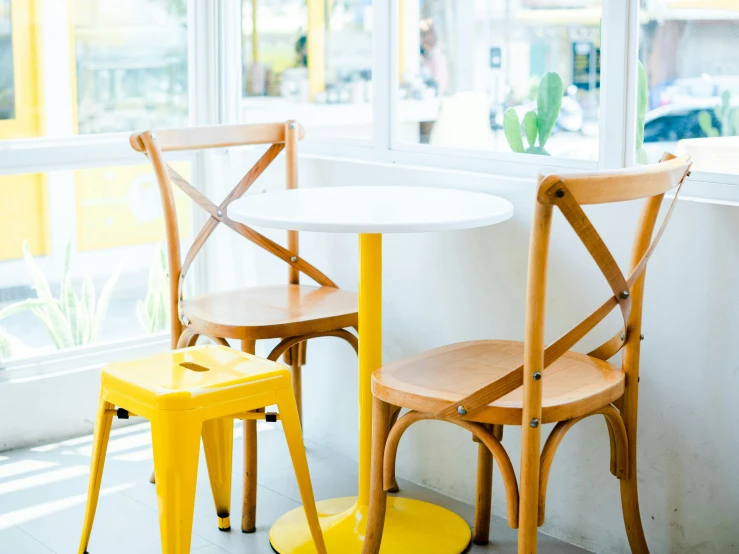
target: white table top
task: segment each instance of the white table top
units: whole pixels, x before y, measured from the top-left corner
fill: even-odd
[[[228,206],[228,216],[235,221],[254,226],[289,230],[346,233],[405,233],[466,229],[496,224],[512,217],[514,208],[510,202],[497,196],[460,190],[422,187],[376,186],[364,187],[349,186],[284,190],[247,196],[233,202]]]

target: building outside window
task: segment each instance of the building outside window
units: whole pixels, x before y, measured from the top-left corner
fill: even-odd
[[[299,119],[311,132],[313,136],[370,139],[372,129],[372,0],[335,0],[327,2],[307,2],[303,0],[242,0],[242,31],[244,84],[242,117],[245,122],[269,122],[291,118]]]

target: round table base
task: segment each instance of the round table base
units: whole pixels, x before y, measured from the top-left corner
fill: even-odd
[[[404,498],[388,496],[388,499],[381,554],[407,554],[416,552],[427,554],[459,554],[467,548],[471,538],[470,527],[461,517],[450,511],[430,503]],[[316,503],[328,553],[361,554],[366,525],[368,507],[358,507],[356,496],[326,500]],[[304,511],[301,507],[282,516],[271,528],[270,541],[273,548],[278,554],[315,554],[316,550],[309,532]]]

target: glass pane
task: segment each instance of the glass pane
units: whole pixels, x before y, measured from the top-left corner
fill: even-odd
[[[188,101],[187,0],[138,0],[134,2],[122,2],[118,0],[74,0],[74,25],[79,133],[83,134],[122,131],[151,127],[187,125],[188,120]]]
[[[10,8],[11,0],[0,0],[0,140],[44,136],[63,137],[78,134],[124,132],[148,128],[187,125],[189,120],[187,0],[74,0],[53,2],[13,1],[13,25],[11,30]],[[54,25],[41,25],[46,21],[54,21]]]
[[[528,153],[594,160],[598,157],[598,117],[600,90],[600,0],[502,0],[454,2],[443,0],[400,0],[400,82],[397,132],[401,141],[459,148]]]
[[[311,135],[330,135],[346,137],[370,138],[372,126],[371,96],[372,92],[372,0],[335,0],[328,2],[306,2],[302,0],[242,0],[244,80],[242,115],[244,122],[272,122],[293,118],[299,120]]]
[[[164,226],[157,182],[149,165],[137,165],[0,177],[0,193],[11,201],[0,204],[0,233],[7,238],[0,245],[0,362],[68,349],[169,331],[167,268],[164,253]],[[175,189],[181,238],[186,241],[192,236],[189,198]],[[190,162],[175,162],[171,165],[187,179],[190,174]]]
[[[14,74],[11,19],[10,8],[10,0],[0,0],[0,120],[14,119],[15,115],[15,99]]]
[[[665,151],[690,154],[693,158],[695,170],[729,173],[739,173],[736,157],[739,153],[739,36],[739,6],[729,9],[726,2],[715,0],[690,1],[684,0],[642,0],[639,58],[642,84],[639,90],[643,112],[637,119],[644,118],[643,141],[637,123],[637,162],[642,163],[655,163]]]

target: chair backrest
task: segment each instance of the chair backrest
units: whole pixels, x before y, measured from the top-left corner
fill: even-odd
[[[305,135],[303,127],[293,120],[282,123],[242,125],[201,126],[173,129],[151,130],[132,134],[129,141],[134,150],[144,153],[152,163],[159,186],[165,218],[169,272],[172,342],[175,347],[182,330],[182,315],[179,309],[184,289],[185,277],[196,256],[220,222],[289,264],[289,282],[296,285],[299,281],[299,273],[303,272],[321,285],[335,287],[334,283],[315,267],[299,257],[298,234],[294,231],[288,232],[287,249],[252,229],[229,218],[227,214],[228,204],[241,197],[284,149],[286,156],[286,188],[296,188],[298,184],[297,162],[298,152],[298,143]],[[163,159],[164,152],[208,149],[267,144],[271,145],[220,204],[216,205],[186,180]],[[194,240],[183,262],[181,256],[178,224],[172,184],[175,184],[210,216]]]
[[[674,209],[682,183],[689,174],[691,163],[689,157],[677,158],[666,153],[660,164],[615,171],[584,173],[540,175],[530,245],[524,361],[519,367],[513,368],[502,377],[464,398],[444,408],[438,415],[444,417],[459,417],[458,410],[466,414],[481,408],[524,385],[524,414],[540,412],[542,399],[542,372],[583,338],[618,305],[625,325],[614,337],[588,354],[606,361],[624,347],[623,365],[629,379],[638,380],[638,358],[643,300],[644,272],[646,265],[663,234]],[[585,246],[608,282],[613,295],[581,322],[549,346],[544,345],[546,282],[552,216],[554,206],[559,209]],[[582,205],[620,202],[638,199],[645,199],[632,248],[631,267],[628,277],[624,276],[614,258],[582,209]],[[676,192],[654,241],[652,237],[664,195],[671,190]]]

